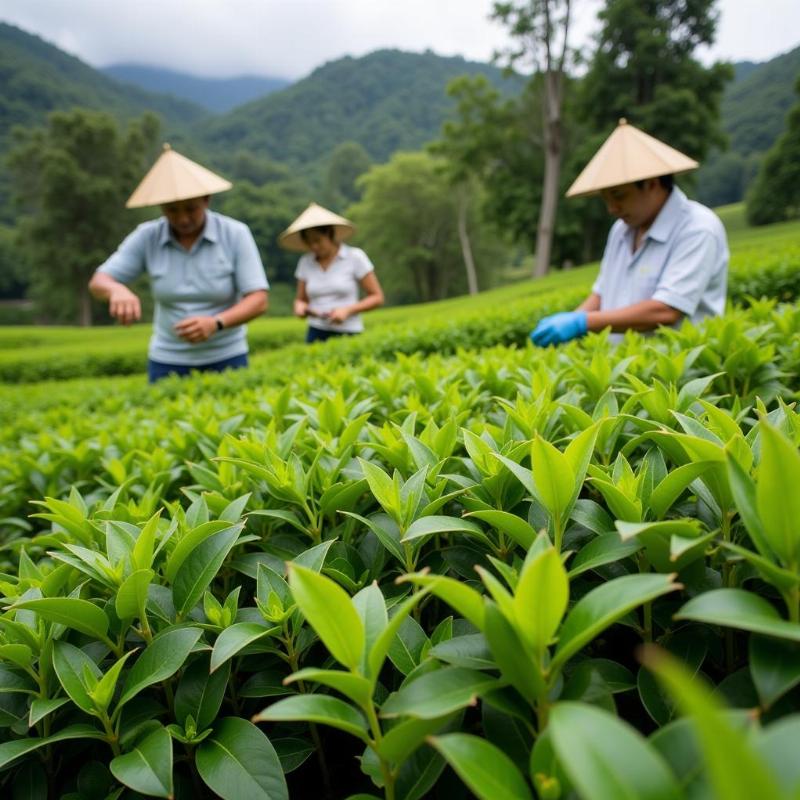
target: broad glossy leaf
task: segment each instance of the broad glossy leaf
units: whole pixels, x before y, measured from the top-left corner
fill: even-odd
[[[26,609],[36,612],[42,619],[59,624],[78,631],[92,637],[102,639],[107,635],[109,624],[108,617],[102,609],[87,600],[69,597],[40,598],[21,601],[14,604],[11,609]]]
[[[427,719],[411,718],[401,721],[389,730],[384,736],[377,751],[382,758],[394,764],[399,764],[406,760],[411,753],[423,744],[426,737],[440,730],[449,721],[453,719],[453,715],[447,715],[437,718]]]
[[[59,697],[49,699],[35,698],[32,700],[29,713],[29,726],[33,726],[46,716],[70,701],[69,697]]]
[[[155,638],[138,657],[128,673],[122,694],[118,702],[118,709],[146,688],[169,678],[181,668],[203,632],[195,626],[168,630]]]
[[[388,652],[389,658],[402,675],[406,676],[418,666],[424,649],[429,644],[429,640],[421,626],[411,616],[406,616],[400,625],[398,631],[391,644]]]
[[[500,532],[509,536],[522,547],[527,550],[533,543],[537,535],[535,529],[525,520],[508,512],[500,510],[480,510],[467,513],[465,517],[474,517],[488,523]]]
[[[238,540],[242,525],[237,525],[209,536],[196,546],[184,559],[173,580],[173,598],[178,615],[185,616],[197,604],[216,575],[225,559]]]
[[[610,563],[620,561],[633,555],[643,547],[644,543],[634,539],[626,542],[621,539],[618,533],[614,532],[599,535],[590,541],[581,549],[570,563],[569,577],[573,578],[585,572]]]
[[[440,717],[467,706],[475,704],[480,695],[498,686],[498,679],[481,672],[455,667],[445,667],[421,676],[402,686],[395,694],[391,695],[381,707],[381,716],[386,717],[409,716],[425,719]]]
[[[288,789],[278,755],[266,735],[249,721],[236,717],[228,717],[217,721],[212,735],[199,744],[194,760],[199,773],[206,785],[224,800],[288,800]]]
[[[482,800],[530,800],[532,794],[523,776],[508,756],[498,748],[484,739],[469,734],[453,733],[429,738],[430,744],[438,750],[474,795]]]
[[[761,451],[756,490],[757,509],[763,528],[763,533],[771,548],[784,564],[798,564],[800,560],[800,498],[800,455],[796,446],[791,443],[777,430],[763,420],[759,424]]]
[[[220,668],[213,673],[209,673],[209,658],[205,655],[201,655],[190,663],[181,676],[174,700],[175,718],[184,727],[187,716],[191,715],[200,731],[209,727],[217,716],[223,700],[230,671],[228,667]]]
[[[129,752],[114,758],[109,764],[109,768],[114,777],[130,789],[149,796],[171,798],[173,794],[172,766],[173,761],[172,738],[164,727],[160,726],[143,739]]]
[[[766,709],[800,682],[800,642],[753,635],[749,639],[750,672],[762,706]]]
[[[672,575],[657,575],[645,574],[626,576],[612,580],[594,589],[578,601],[568,614],[560,631],[558,644],[551,666],[552,671],[557,669],[605,629],[636,607],[679,588],[678,584],[674,583]]]
[[[367,706],[371,701],[373,686],[366,678],[356,674],[339,670],[328,670],[309,667],[293,673],[285,680],[286,684],[303,681],[320,683],[335,689],[362,707]]]
[[[661,519],[692,482],[713,466],[715,462],[708,462],[700,461],[683,465],[672,471],[657,485],[650,495],[649,500],[649,507],[657,519]]]
[[[783,787],[788,797],[793,798],[800,796],[800,760],[797,756],[797,744],[800,739],[800,715],[795,713],[770,724],[767,728],[759,732],[753,743],[755,748],[769,767],[773,776]]]
[[[253,722],[276,721],[305,721],[323,724],[343,730],[366,742],[369,734],[366,720],[362,713],[351,705],[337,698],[320,694],[302,694],[282,699],[264,709],[253,717]]]
[[[61,730],[47,737],[41,738],[26,738],[0,743],[0,769],[4,769],[15,760],[49,744],[76,739],[105,739],[105,734],[93,726],[84,724],[75,724]]]
[[[565,455],[549,442],[537,434],[531,445],[531,454],[533,481],[537,491],[537,497],[554,519],[560,520],[568,509],[574,493],[576,478],[569,460]]]
[[[295,601],[308,622],[334,657],[345,666],[352,670],[358,670],[365,646],[365,633],[364,626],[355,608],[351,599],[341,587],[328,578],[310,570],[292,563],[289,568],[289,582]]]
[[[800,625],[782,619],[773,606],[765,599],[751,592],[740,589],[716,589],[702,594],[687,602],[675,615],[675,619],[687,619],[739,629],[800,642]]]
[[[365,652],[369,654],[377,640],[388,624],[388,617],[385,600],[377,582],[373,582],[356,593],[352,599],[353,604],[364,625],[365,635]]]
[[[531,648],[537,652],[543,652],[548,645],[559,626],[566,610],[569,597],[569,582],[560,556],[553,547],[549,547],[530,562],[526,562],[519,577],[514,597],[515,624]]]
[[[271,741],[280,761],[284,774],[288,774],[301,766],[315,751],[314,745],[303,739],[292,737],[285,737],[271,740]]]
[[[243,622],[232,625],[221,632],[215,641],[211,656],[210,669],[212,673],[248,646],[280,630],[279,628],[271,628],[259,623]]]
[[[705,759],[710,779],[717,796],[729,800],[750,800],[755,797],[781,797],[780,789],[768,767],[749,744],[744,734],[730,725],[717,701],[708,689],[675,659],[657,648],[650,648],[645,651],[644,664],[654,672],[675,699],[683,712],[692,719]]]
[[[115,599],[115,610],[121,620],[132,619],[140,615],[140,610],[145,608],[147,600],[149,586],[154,576],[154,571],[150,568],[137,570],[127,577],[118,590]]]
[[[404,600],[400,606],[396,607],[389,622],[376,639],[374,644],[367,654],[367,674],[373,681],[377,679],[386,657],[404,621],[414,608],[428,593],[428,589],[424,588]]]
[[[581,797],[590,800],[681,800],[682,793],[676,779],[663,759],[636,730],[607,711],[586,704],[566,702],[556,704],[551,710],[549,728],[552,742],[562,767],[578,790]]]
[[[188,556],[208,538],[222,531],[231,530],[242,531],[243,522],[232,526],[226,520],[215,520],[202,523],[186,534],[177,543],[167,562],[164,573],[169,582],[174,582],[178,572]]]
[[[480,630],[484,627],[484,611],[483,600],[480,594],[463,583],[447,576],[433,575],[421,572],[403,576],[402,580],[407,581],[419,586],[429,588],[430,592],[438,597],[449,605],[459,614]]]
[[[89,688],[86,684],[86,677],[87,671],[95,681],[101,679],[102,673],[93,660],[82,650],[64,641],[56,641],[53,647],[53,665],[57,676],[61,685],[72,701],[82,710],[87,713],[94,713],[95,705],[89,693]]]
[[[468,520],[457,517],[441,516],[425,516],[414,521],[407,530],[401,541],[405,542],[423,539],[438,533],[455,532],[470,536],[481,540],[488,544],[489,540],[483,530],[476,524]]]

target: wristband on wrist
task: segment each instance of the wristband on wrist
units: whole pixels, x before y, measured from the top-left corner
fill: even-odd
[[[223,320],[218,316],[214,317],[216,324],[216,329],[218,332],[223,330],[225,327]]]

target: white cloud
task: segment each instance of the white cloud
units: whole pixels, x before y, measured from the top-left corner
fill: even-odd
[[[96,66],[126,61],[146,63],[204,75],[227,76],[248,73],[301,77],[324,62],[349,54],[356,57],[384,46],[417,51],[429,49],[444,55],[460,54],[470,59],[487,61],[507,40],[502,26],[489,20],[492,0],[253,0],[141,0],[113,3],[103,0],[4,0],[0,18],[41,36]],[[800,3],[795,0],[720,0],[721,17],[717,43],[705,57],[762,60],[800,44]],[[587,44],[601,0],[580,0],[575,5],[575,42]]]

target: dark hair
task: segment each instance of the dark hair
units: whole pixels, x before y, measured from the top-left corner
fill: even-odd
[[[307,236],[312,230],[328,238],[333,242],[335,242],[335,228],[331,225],[323,225],[301,230],[300,235],[302,239],[306,244],[308,240]]]
[[[669,174],[667,175],[658,176],[660,186],[668,191],[672,190],[674,186],[674,175]],[[634,182],[638,189],[642,189],[646,180],[639,180]]]

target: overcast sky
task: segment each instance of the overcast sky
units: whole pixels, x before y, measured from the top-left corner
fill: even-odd
[[[492,0],[135,0],[68,0],[1,0],[0,18],[38,35],[97,67],[122,62],[137,62],[202,75],[224,77],[242,74],[275,75],[296,80],[323,63],[345,55],[359,56],[384,46],[415,51],[430,49],[441,55],[462,55],[469,59],[487,61],[505,42],[502,26],[489,20]],[[765,60],[800,44],[800,0],[717,0],[721,16],[716,45],[702,59]],[[595,15],[601,0],[576,0],[575,44],[587,43],[595,26]]]

